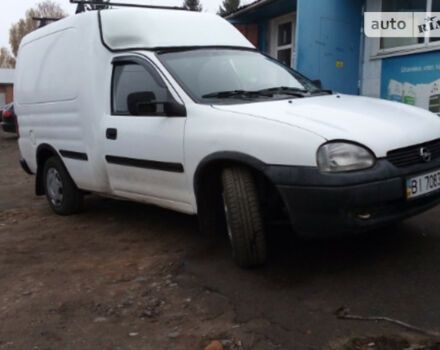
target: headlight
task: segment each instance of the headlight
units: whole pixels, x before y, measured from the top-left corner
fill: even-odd
[[[375,158],[371,152],[362,146],[346,142],[331,142],[321,146],[317,153],[317,162],[320,170],[326,172],[343,172],[364,169],[372,167],[375,162]]]

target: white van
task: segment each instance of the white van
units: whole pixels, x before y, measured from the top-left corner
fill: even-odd
[[[19,145],[24,169],[36,175],[36,195],[47,195],[50,207],[58,214],[65,215],[80,211],[84,194],[91,193],[148,203],[189,214],[198,214],[204,232],[228,231],[235,260],[241,267],[262,264],[266,258],[267,223],[287,217],[295,231],[304,235],[330,235],[335,233],[363,231],[425,211],[440,202],[440,118],[430,112],[400,103],[362,97],[341,95],[324,90],[295,71],[262,54],[228,22],[212,14],[160,9],[114,9],[76,15],[49,25],[26,36],[20,45],[16,73],[16,109],[19,127]]]

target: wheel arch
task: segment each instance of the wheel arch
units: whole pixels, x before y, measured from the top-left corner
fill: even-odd
[[[219,151],[211,154],[202,159],[202,160],[197,167],[193,179],[193,184],[196,197],[200,190],[200,187],[204,178],[210,170],[224,167],[225,165],[232,164],[243,165],[248,167],[256,171],[260,172],[266,176],[265,170],[267,166],[264,162],[254,157],[244,153],[231,151]]]
[[[44,164],[50,157],[54,156],[58,157],[65,168],[67,169],[61,157],[54,147],[46,143],[38,145],[36,152],[36,159],[37,169],[36,173],[35,192],[37,196],[43,195],[45,194],[43,181],[44,177],[43,170],[44,172]]]
[[[229,151],[222,151],[213,153],[203,158],[197,167],[193,179],[193,185],[198,211],[200,228],[202,232],[211,231],[216,231],[216,227],[224,230],[224,225],[223,210],[221,196],[221,170],[230,165],[244,166],[250,169],[259,182],[269,185],[267,187],[279,197],[278,191],[267,174],[268,165],[262,161],[254,157],[244,153]]]

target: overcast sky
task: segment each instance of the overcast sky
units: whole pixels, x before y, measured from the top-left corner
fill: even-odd
[[[26,10],[33,7],[43,0],[0,0],[0,47],[5,46],[10,49],[9,42],[9,30],[12,24],[16,22],[25,15]],[[112,0],[115,2],[142,3],[140,4],[161,4],[165,5],[180,6],[184,0]],[[222,0],[200,0],[201,3],[204,9],[210,12],[216,12]],[[69,14],[74,14],[77,5],[70,4],[68,0],[52,0],[57,3]],[[252,2],[252,0],[242,0],[242,4],[246,4]]]

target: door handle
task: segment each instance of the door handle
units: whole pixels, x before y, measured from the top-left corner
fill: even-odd
[[[117,138],[117,129],[115,128],[110,128],[106,129],[106,137],[107,139],[116,140]]]

